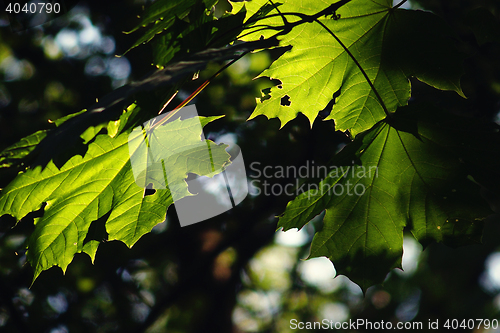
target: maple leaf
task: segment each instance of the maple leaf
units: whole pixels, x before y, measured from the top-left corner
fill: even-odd
[[[390,120],[381,121],[368,131],[361,134],[338,154],[332,162],[329,175],[319,184],[318,188],[302,194],[289,203],[278,225],[284,229],[301,228],[314,217],[326,209],[322,230],[315,235],[311,248],[311,257],[325,256],[331,259],[339,274],[345,274],[364,289],[376,283],[381,283],[391,268],[400,267],[403,241],[403,230],[405,226],[423,245],[433,241],[444,242],[453,246],[480,242],[484,217],[492,213],[488,205],[479,194],[480,187],[471,179],[483,177],[487,174],[491,176],[489,181],[493,181],[495,174],[489,171],[490,157],[482,151],[474,149],[480,143],[488,142],[488,150],[498,157],[499,138],[497,125],[486,125],[478,121],[451,115],[430,106],[407,106],[398,110]]]
[[[436,88],[455,91],[463,96],[460,84],[463,57],[454,45],[453,33],[441,19],[432,13],[392,8],[392,0],[353,0],[339,8],[336,12],[341,18],[322,17],[316,22],[297,23],[302,19],[292,13],[312,15],[318,12],[318,8],[327,8],[331,3],[327,1],[306,0],[302,1],[286,1],[278,7],[293,28],[289,33],[279,36],[281,46],[293,46],[260,75],[281,81],[281,83],[263,94],[250,118],[262,115],[272,118],[279,117],[282,126],[302,113],[313,123],[319,111],[324,110],[331,100],[335,100],[331,113],[326,119],[334,119],[338,130],[348,130],[354,135],[368,129],[398,108],[407,104],[411,88],[408,78],[413,76]],[[245,41],[276,35],[276,30],[258,30],[243,31]],[[264,25],[286,28],[280,15],[257,22],[259,27]],[[249,14],[254,12],[268,0],[257,0],[244,3]],[[242,6],[233,3],[235,11]]]
[[[220,170],[229,162],[229,154],[225,151],[226,145],[213,143],[207,139],[204,144],[200,139],[200,127],[221,117],[194,117],[182,121],[178,119],[163,125],[154,131],[154,140],[162,140],[163,145],[155,148],[156,153],[162,149],[174,149],[176,153],[175,159],[168,160],[167,167],[170,175],[175,175],[178,179],[170,185],[176,189],[176,195],[173,199],[172,191],[167,185],[150,195],[145,195],[145,188],[137,185],[130,157],[135,154],[134,147],[140,154],[140,142],[145,141],[141,131],[133,131],[130,135],[126,132],[113,138],[106,134],[97,135],[93,141],[89,143],[87,151],[84,156],[75,155],[60,168],[52,161],[44,168],[38,166],[18,175],[0,194],[0,216],[8,213],[18,220],[43,206],[43,216],[36,220],[34,232],[29,236],[27,258],[34,270],[34,280],[43,271],[57,264],[64,272],[76,253],[87,253],[94,260],[99,242],[93,235],[87,236],[92,224],[104,218],[108,240],[120,240],[130,247],[157,224],[165,220],[167,208],[176,200],[189,195],[185,179],[190,172],[212,177],[206,170]],[[197,147],[201,144],[211,152],[210,159],[202,160],[191,158],[193,147]]]

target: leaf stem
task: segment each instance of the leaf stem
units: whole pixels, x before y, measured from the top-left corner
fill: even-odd
[[[276,10],[280,16],[281,16],[285,26],[289,25],[289,23],[285,16],[282,14],[277,5],[276,6],[272,0],[268,0]]]
[[[381,105],[384,111],[384,112],[388,118],[391,116],[386,106],[377,90],[374,86],[374,85],[361,65],[350,51],[345,45],[327,26],[317,19],[314,20],[323,27],[327,32],[331,34],[341,46],[344,50],[354,62],[361,72],[375,94]]]
[[[189,96],[182,102],[171,111],[165,115],[165,117],[151,126],[151,130],[168,121],[174,115],[180,110],[197,96],[204,88],[210,84],[212,80],[216,78],[222,72],[251,51],[245,51],[240,55],[236,58],[227,63],[208,79]],[[163,107],[160,113],[164,110],[167,105],[173,98],[173,96]]]

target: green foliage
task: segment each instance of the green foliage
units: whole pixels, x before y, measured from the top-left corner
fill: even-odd
[[[331,259],[339,273],[347,275],[364,289],[383,280],[389,270],[400,266],[402,251],[403,231],[405,227],[424,245],[432,241],[444,242],[456,246],[480,241],[482,230],[482,220],[491,213],[488,205],[479,195],[479,187],[468,178],[471,163],[487,165],[486,155],[474,149],[479,142],[490,142],[492,151],[498,151],[499,136],[497,129],[469,119],[456,117],[429,106],[410,106],[398,110],[390,119],[380,122],[368,131],[361,134],[333,159],[330,176],[321,183],[318,188],[302,194],[289,204],[278,225],[284,229],[300,228],[316,215],[326,209],[323,228],[314,238],[311,250],[311,257],[327,256]],[[475,172],[485,173],[484,168]]]
[[[34,279],[44,270],[57,264],[64,272],[75,254],[82,252],[86,253],[94,260],[99,241],[105,240],[120,240],[130,247],[135,244],[140,237],[149,232],[155,225],[164,221],[167,209],[173,202],[170,188],[158,189],[151,195],[146,195],[145,189],[136,185],[130,159],[142,159],[135,155],[148,154],[142,149],[144,140],[141,130],[129,134],[125,133],[112,138],[106,134],[99,135],[88,145],[88,149],[84,156],[74,156],[60,168],[52,161],[45,168],[37,167],[21,174],[4,189],[0,198],[0,211],[20,219],[29,213],[43,207],[44,213],[35,223],[35,229],[28,241],[28,260],[34,269]],[[229,162],[229,156],[225,151],[225,145],[216,145],[207,141],[214,157],[212,161],[191,160],[185,153],[192,153],[192,146],[200,146],[193,140],[196,136],[197,124],[204,125],[220,117],[178,120],[163,125],[154,131],[150,139],[156,140],[180,150],[176,159],[168,160],[167,167],[179,177],[180,183],[169,184],[176,192],[176,199],[190,194],[184,180],[189,172],[208,175],[207,169],[219,169]],[[100,240],[89,239],[88,232],[92,223],[96,223],[103,218],[108,236],[102,235]],[[192,133],[188,139],[179,133]]]
[[[140,81],[122,87],[87,111],[68,116],[55,122],[67,137],[75,128],[85,127],[72,136],[83,142],[84,151],[74,151],[69,158],[60,160],[56,153],[46,165],[29,167],[0,192],[0,215],[9,214],[18,220],[41,208],[43,215],[36,219],[34,231],[28,241],[28,259],[37,277],[43,271],[57,264],[64,272],[76,253],[84,252],[94,259],[100,240],[120,240],[130,247],[165,218],[166,211],[175,199],[190,195],[185,180],[188,173],[211,176],[230,162],[224,146],[184,134],[195,131],[219,117],[176,120],[156,128],[132,129],[156,112],[146,111],[144,96],[131,105],[136,94],[161,90],[160,85],[169,85],[169,92],[177,90],[181,80],[204,67],[209,60],[224,60],[259,48],[260,42],[268,42],[267,48],[277,47],[272,38],[278,38],[279,46],[290,48],[260,75],[280,80],[280,84],[265,90],[250,119],[260,115],[280,119],[282,127],[302,113],[313,123],[321,111],[328,113],[325,120],[334,120],[336,129],[347,133],[355,139],[333,158],[329,166],[332,171],[314,190],[300,195],[288,204],[277,225],[286,229],[301,228],[326,209],[322,230],[316,232],[311,249],[311,257],[327,256],[334,263],[338,273],[347,275],[364,289],[381,281],[392,268],[401,267],[403,231],[408,230],[423,245],[436,241],[455,246],[480,242],[484,219],[491,211],[479,194],[479,183],[497,193],[500,180],[495,170],[499,165],[499,126],[456,116],[432,105],[422,104],[407,105],[411,95],[410,77],[415,78],[437,89],[453,91],[464,97],[460,84],[464,56],[460,53],[455,33],[433,13],[392,8],[391,0],[342,0],[333,4],[324,0],[285,1],[275,4],[266,0],[233,3],[233,11],[216,18],[212,10],[217,0],[177,1],[157,0],[145,11],[137,28],[146,27],[144,34],[131,48],[153,40],[153,65],[165,68]],[[2,152],[0,156],[1,167],[17,166],[39,144],[47,149],[59,136],[45,138],[46,132],[37,132]],[[497,38],[486,34],[496,23],[485,11],[475,11],[467,19],[480,44]],[[209,148],[211,159],[193,160],[189,154]],[[237,40],[253,42],[258,46],[237,50]],[[179,180],[165,184],[165,170]],[[143,189],[150,183],[155,191],[151,195]],[[119,113],[128,100],[128,111]]]
[[[151,182],[153,189],[161,189],[167,187],[175,200],[191,195],[188,190],[185,180],[188,172],[204,176],[212,177],[229,163],[229,154],[225,151],[226,145],[216,145],[209,140],[201,141],[199,136],[203,133],[197,133],[197,128],[222,117],[211,117],[209,118],[190,118],[182,121],[178,119],[157,128],[136,128],[129,136],[128,142],[130,158],[135,175],[135,182],[145,189]]]
[[[217,3],[217,0],[187,0],[189,1],[177,0],[173,1],[169,0],[159,0],[154,3],[144,11],[141,21],[139,25],[133,29],[130,33],[147,26],[152,25],[146,32],[129,50],[143,44],[147,43],[157,35],[171,27],[174,23],[176,19],[183,19],[188,15],[193,7],[202,3],[207,7],[210,8]]]
[[[12,167],[20,163],[26,157],[47,134],[47,131],[43,130],[34,133],[22,139],[18,142],[9,147],[0,153],[0,168]]]
[[[172,59],[186,57],[187,54],[197,52],[209,48],[222,47],[234,41],[244,28],[252,26],[255,21],[263,17],[275,8],[272,5],[265,4],[249,17],[246,23],[243,22],[246,15],[246,10],[244,6],[236,13],[225,13],[221,18],[215,18],[213,13],[210,8],[206,8],[204,3],[198,3],[192,7],[190,14],[184,20],[176,19],[169,29],[160,34],[153,42],[153,53],[154,65],[162,67],[169,63]]]
[[[202,6],[195,6],[188,17],[189,21],[180,20],[176,20],[172,27],[160,35],[153,43],[153,51],[154,65],[162,67],[175,57],[185,57],[187,53],[197,52],[207,48],[208,46],[215,47],[220,47],[225,45],[234,39],[241,29],[245,14],[243,10],[235,15],[226,15],[218,20],[214,20],[213,14]],[[236,29],[240,26],[240,30]]]
[[[335,102],[331,114],[325,119],[334,119],[338,130],[348,130],[354,135],[370,128],[385,117],[387,112],[393,112],[399,107],[405,105],[410,97],[410,84],[407,78],[414,76],[436,88],[456,91],[461,95],[460,80],[462,73],[462,57],[455,48],[446,25],[435,15],[418,11],[410,11],[391,8],[392,0],[365,1],[354,0],[337,10],[340,19],[325,17],[318,19],[324,26],[314,22],[297,25],[288,33],[280,38],[280,45],[293,47],[260,75],[280,80],[280,84],[264,94],[250,119],[262,114],[270,118],[279,117],[282,127],[301,112],[313,123],[319,111],[323,110],[333,98]],[[312,14],[330,5],[327,1],[286,2],[279,7],[282,12]],[[279,16],[258,23],[275,27],[284,25]],[[261,35],[270,36],[273,32],[257,32],[245,37],[245,41],[255,39]],[[251,1],[251,6],[262,6],[267,0]],[[330,29],[336,37],[331,34],[326,28]],[[338,98],[333,96],[340,91]]]

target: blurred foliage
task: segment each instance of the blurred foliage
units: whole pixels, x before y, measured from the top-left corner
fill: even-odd
[[[500,318],[500,296],[499,265],[494,265],[500,249],[498,216],[488,219],[482,245],[453,249],[438,244],[430,245],[422,253],[412,238],[405,238],[404,273],[396,269],[387,276],[384,284],[372,287],[363,295],[360,289],[343,276],[332,279],[335,273],[331,263],[317,259],[305,261],[313,234],[321,225],[321,215],[296,235],[293,243],[279,231],[275,234],[276,219],[291,198],[285,195],[268,197],[253,195],[230,212],[199,224],[181,228],[172,207],[165,223],[159,225],[130,249],[120,242],[103,242],[93,265],[85,254],[77,255],[64,276],[58,268],[49,269],[31,286],[32,270],[25,262],[24,248],[27,235],[32,232],[35,213],[24,219],[12,230],[13,221],[5,216],[0,218],[0,332],[291,332],[290,320],[306,321],[364,319],[372,321],[422,321],[425,331],[429,320],[484,318]],[[0,150],[31,133],[54,126],[47,121],[82,110],[126,80],[137,79],[152,68],[152,54],[147,46],[135,48],[124,56],[130,64],[130,75],[124,79],[109,69],[114,54],[123,54],[139,36],[121,34],[138,24],[137,14],[144,1],[123,0],[100,2],[81,2],[71,13],[47,24],[16,34],[10,30],[4,16],[0,20]],[[247,164],[256,161],[273,166],[287,165],[301,166],[312,160],[318,165],[326,164],[331,157],[324,147],[342,146],[348,141],[344,133],[334,132],[334,123],[316,120],[312,131],[305,116],[300,116],[278,131],[280,121],[257,118],[246,123],[261,89],[273,85],[266,79],[251,80],[284,50],[249,54],[215,80],[195,101],[201,116],[226,114],[225,119],[206,125],[206,138],[233,138],[241,148]],[[460,114],[496,119],[500,106],[500,44],[492,42],[477,44],[473,31],[462,19],[471,10],[478,7],[486,8],[498,21],[500,17],[500,4],[496,1],[463,0],[458,2],[422,0],[410,4],[436,12],[456,28],[464,42],[461,46],[469,55],[462,84],[468,99],[464,101],[453,93],[437,91],[413,80],[413,99],[430,98]],[[114,42],[114,50],[108,54],[106,47],[79,51],[61,47],[61,31],[71,37],[88,23]],[[179,102],[222,65],[214,63],[180,93]],[[15,175],[0,173],[0,188]],[[498,201],[491,199],[493,209],[498,212]],[[279,179],[272,182],[288,183],[291,179]]]

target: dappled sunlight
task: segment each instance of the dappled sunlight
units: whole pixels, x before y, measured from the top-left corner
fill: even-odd
[[[397,269],[394,270],[397,274],[403,276],[407,277],[413,275],[418,267],[419,259],[423,249],[422,245],[416,241],[413,237],[409,236],[405,236],[403,240],[403,253],[402,262],[403,270]]]
[[[249,275],[253,284],[265,290],[274,289],[281,291],[285,290],[290,287],[291,283],[290,276],[290,272],[295,263],[297,250],[292,248],[274,245],[263,249],[249,262]]]
[[[45,53],[48,57],[54,59],[58,58],[62,55],[66,57],[80,59],[86,61],[85,68],[85,74],[92,76],[108,75],[111,79],[113,88],[126,84],[131,73],[131,66],[127,58],[122,56],[118,58],[114,56],[116,44],[113,36],[105,35],[90,19],[90,14],[86,8],[77,6],[71,11],[75,14],[68,17],[68,26],[60,30],[54,38],[50,35],[45,36],[42,41]]]
[[[280,245],[294,247],[300,247],[306,244],[311,239],[311,235],[307,232],[307,228],[303,228],[299,230],[295,228],[285,231],[284,233],[281,229],[276,232],[275,237],[275,242]]]
[[[281,307],[280,294],[274,291],[267,292],[259,291],[253,291],[247,290],[238,295],[238,305],[233,312],[233,322],[243,330],[247,332],[259,331],[272,322],[276,314],[279,313]]]
[[[4,81],[9,81],[28,80],[33,76],[35,72],[35,68],[29,61],[25,60],[21,60],[12,55],[10,55],[0,61],[0,69],[3,73],[4,77]]]
[[[396,316],[400,321],[404,322],[411,321],[415,318],[418,313],[420,304],[420,300],[422,292],[419,288],[418,290],[414,291],[411,295],[398,305],[395,312]]]
[[[322,318],[335,322],[343,322],[349,319],[350,315],[350,311],[347,305],[340,303],[328,303],[321,306],[319,312]]]
[[[336,275],[336,271],[331,261],[326,258],[323,257],[319,258],[314,258],[304,261],[299,264],[299,271],[301,274],[301,278],[307,283],[316,287],[325,292],[330,292],[334,291],[340,287],[342,283],[339,283],[333,279]]]
[[[480,283],[483,288],[487,291],[491,293],[498,293],[500,290],[500,252],[494,252],[488,256],[485,262],[485,269],[484,273],[480,276]]]
[[[57,314],[61,314],[67,311],[68,307],[68,302],[66,296],[61,292],[60,292],[55,295],[49,296],[48,295],[47,302],[51,309],[57,313]]]

